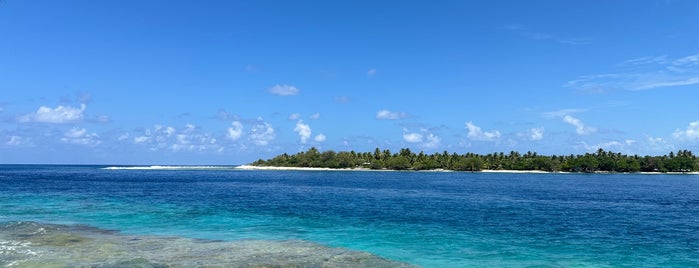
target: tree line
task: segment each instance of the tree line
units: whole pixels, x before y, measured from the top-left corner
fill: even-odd
[[[571,172],[693,172],[698,168],[697,158],[691,151],[681,150],[661,156],[649,156],[627,155],[606,151],[600,148],[594,153],[546,156],[531,152],[523,154],[512,150],[508,155],[502,152],[482,155],[473,153],[460,154],[447,152],[427,154],[421,151],[416,153],[407,148],[402,148],[399,152],[393,153],[389,150],[381,150],[377,148],[372,152],[341,151],[337,152],[330,150],[322,152],[313,147],[306,151],[290,155],[285,153],[268,160],[259,159],[251,164],[259,166],[302,167],[338,168],[360,168],[398,170],[433,170],[438,169],[460,171],[500,170],[516,170],[531,171],[535,170],[553,172],[561,171]]]

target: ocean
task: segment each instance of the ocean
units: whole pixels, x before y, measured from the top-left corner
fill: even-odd
[[[38,165],[0,165],[0,267],[185,267],[208,266],[233,267],[699,267],[699,175],[596,174],[534,174],[447,172],[293,171],[236,170],[231,167],[129,167]]]

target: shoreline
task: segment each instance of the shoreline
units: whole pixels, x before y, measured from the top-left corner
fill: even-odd
[[[394,172],[398,171],[421,172],[455,172],[488,173],[502,173],[525,174],[588,174],[586,173],[582,173],[558,171],[552,172],[537,170],[491,170],[469,171],[460,171],[440,169],[428,170],[400,170],[380,169],[358,168],[333,168],[311,167],[292,167],[270,166],[241,165],[234,167],[234,169],[241,170],[265,170],[288,171],[359,171],[382,172]],[[660,172],[636,172],[632,173],[624,172],[614,172],[598,171],[590,174],[631,174],[654,175],[661,175],[665,174],[672,175],[699,175],[699,172],[668,172],[664,173]]]

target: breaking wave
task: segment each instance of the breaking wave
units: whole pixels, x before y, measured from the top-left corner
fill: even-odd
[[[107,170],[225,170],[234,169],[236,166],[181,166],[159,165],[153,165],[151,166],[112,166],[101,168]]]

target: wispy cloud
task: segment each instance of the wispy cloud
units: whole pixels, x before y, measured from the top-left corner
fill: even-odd
[[[367,71],[367,75],[370,77],[371,77],[376,75],[378,71],[375,69],[371,69]]]
[[[340,103],[347,103],[351,102],[351,98],[347,96],[339,96],[335,98],[335,102]]]
[[[561,44],[572,45],[588,45],[593,42],[588,38],[572,37],[564,37],[544,32],[531,30],[521,25],[512,24],[510,25],[506,25],[505,29],[525,38],[535,40],[556,42]]]
[[[398,112],[386,110],[379,110],[376,115],[376,119],[389,120],[394,120],[403,119],[408,117],[408,114],[403,112]]]
[[[22,146],[26,146],[33,147],[34,145],[31,138],[23,137],[15,135],[11,135],[13,136],[10,136],[8,141],[4,144],[11,146],[15,146],[19,147]]]
[[[477,126],[470,121],[466,123],[466,127],[468,130],[467,138],[471,140],[484,141],[493,141],[498,140],[501,136],[500,132],[497,130],[488,131],[484,131],[478,126]]]
[[[21,116],[18,119],[19,122],[29,122],[52,123],[58,124],[65,123],[70,123],[82,121],[84,117],[84,112],[86,108],[86,104],[82,104],[78,109],[78,107],[64,106],[60,105],[55,108],[52,108],[44,106],[39,107],[37,111],[32,113]]]
[[[256,66],[251,64],[248,64],[244,66],[244,70],[247,72],[256,72],[260,69]]]
[[[594,127],[591,127],[582,122],[580,119],[571,115],[572,114],[580,113],[586,111],[583,109],[564,109],[555,111],[542,113],[543,116],[550,119],[559,119],[566,123],[571,125],[575,127],[576,133],[580,135],[587,135],[595,132],[598,130]],[[543,128],[542,133],[543,135]]]
[[[596,128],[588,126],[587,126],[579,119],[569,115],[565,115],[562,119],[564,122],[569,124],[575,127],[576,131],[577,134],[582,135],[587,135],[596,132]]]
[[[578,142],[578,148],[583,150],[587,152],[593,152],[599,150],[597,149],[602,149],[608,151],[616,151],[618,152],[623,151],[627,151],[628,147],[633,145],[637,142],[634,140],[625,140],[621,141],[615,140],[608,141],[599,143],[591,145],[586,142],[582,141]]]
[[[299,113],[293,113],[289,115],[287,119],[291,121],[295,121],[301,118],[301,114]]]
[[[315,120],[319,119],[321,115],[319,115],[321,114],[317,112],[312,114],[311,114],[309,118]]]
[[[699,84],[699,54],[695,54],[678,58],[671,58],[667,56],[642,57],[628,60],[618,64],[616,72],[612,73],[601,74],[583,75],[567,82],[566,86],[585,92],[600,93],[615,90],[629,90],[633,91],[682,86],[686,86]]]
[[[298,95],[300,91],[299,89],[294,86],[288,85],[284,84],[286,85],[276,85],[268,89],[268,91],[272,94],[282,96],[287,96]]]
[[[567,115],[584,112],[587,110],[581,109],[562,109],[560,110],[542,113],[543,116],[547,118],[561,118]]]

